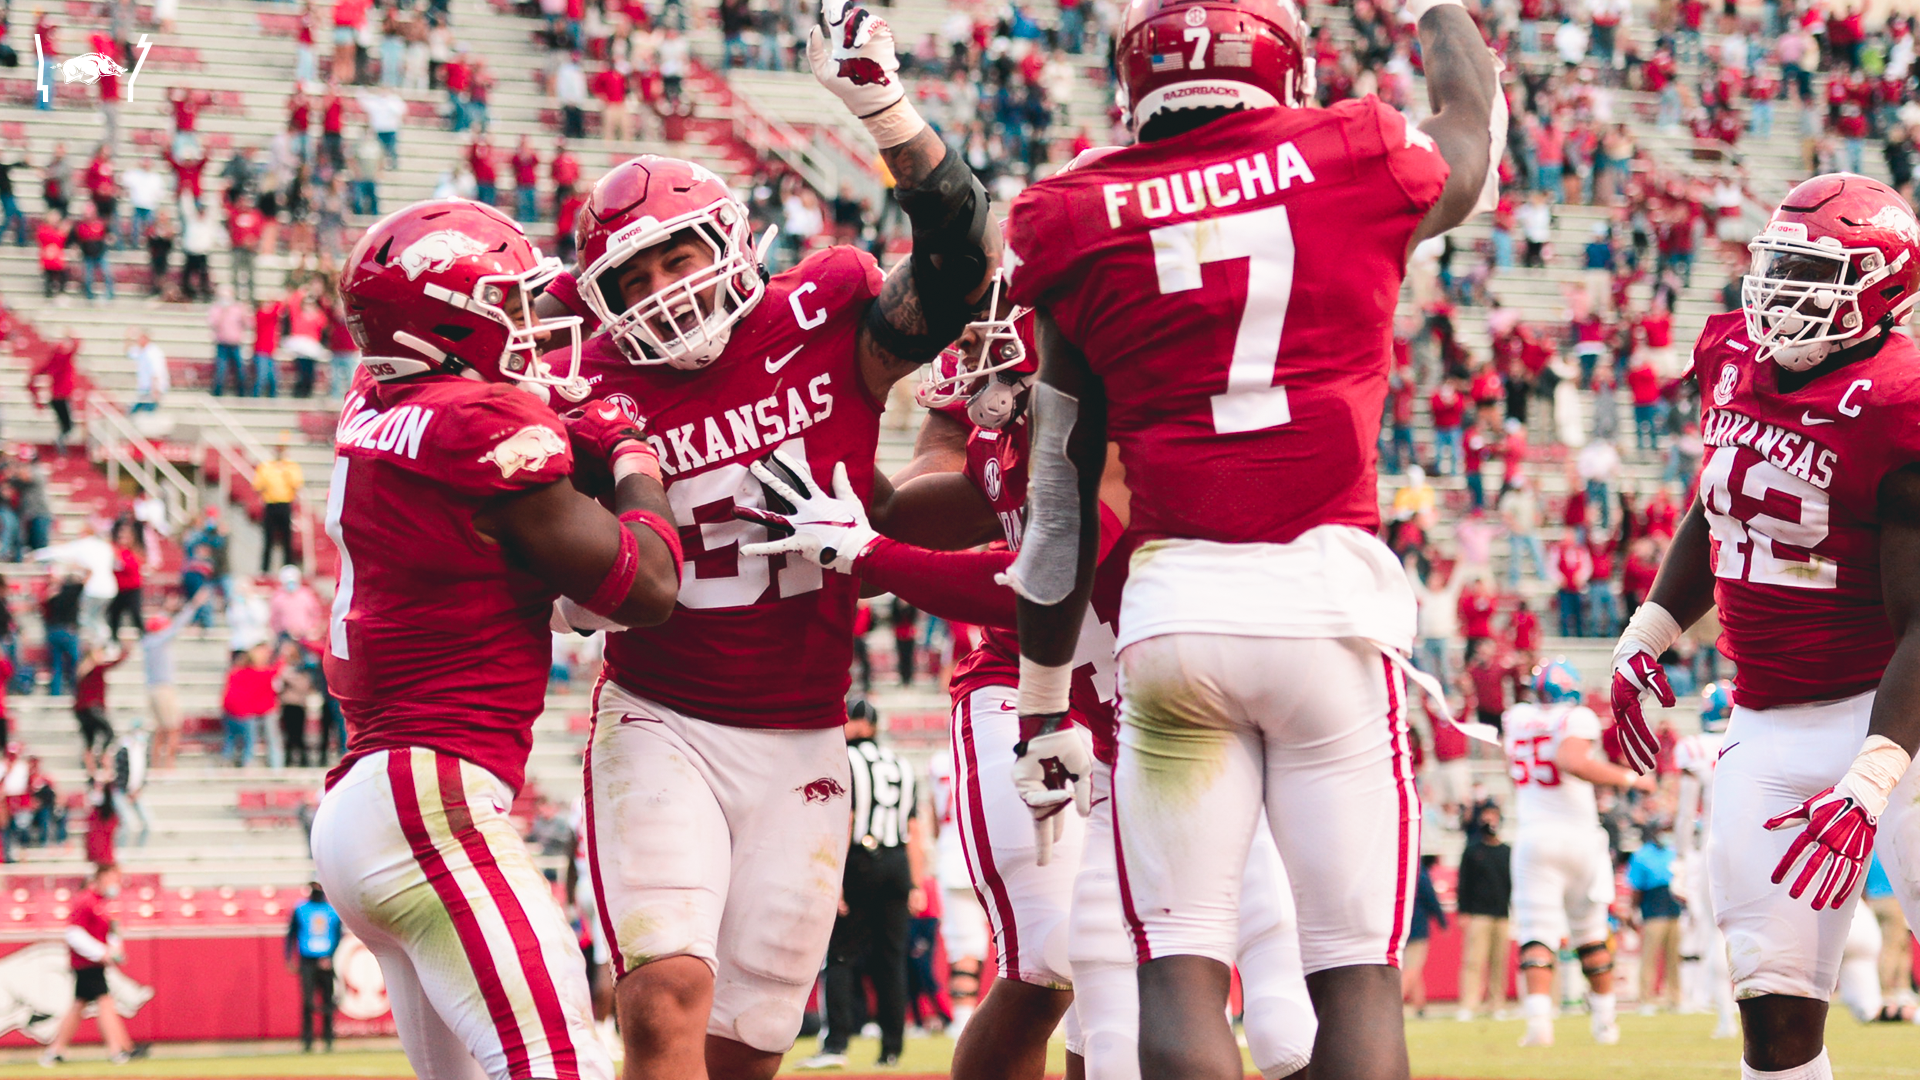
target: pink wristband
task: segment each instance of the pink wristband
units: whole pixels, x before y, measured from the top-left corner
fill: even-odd
[[[619,520],[623,525],[628,522],[638,522],[644,524],[662,539],[672,556],[676,581],[682,576],[684,568],[684,554],[678,526],[660,515],[644,510],[631,510],[620,515]]]
[[[620,529],[620,545],[616,560],[597,590],[582,606],[594,614],[609,618],[625,602],[638,573],[638,538],[622,525]]]

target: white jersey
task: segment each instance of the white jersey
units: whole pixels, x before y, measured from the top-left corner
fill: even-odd
[[[936,753],[929,759],[929,772],[933,810],[938,824],[936,877],[944,889],[970,889],[972,885],[962,841],[961,831],[955,817],[959,810],[952,754]]]
[[[1725,738],[1722,734],[1701,732],[1677,740],[1674,750],[1674,764],[1676,769],[1692,775],[1703,783],[1711,784],[1712,774]]]
[[[1511,706],[1503,716],[1504,745],[1511,777],[1515,786],[1515,815],[1519,831],[1566,826],[1597,828],[1598,815],[1593,783],[1564,773],[1559,764],[1562,743],[1569,738],[1596,742],[1600,733],[1598,717],[1585,706],[1569,703],[1542,706],[1524,703]]]

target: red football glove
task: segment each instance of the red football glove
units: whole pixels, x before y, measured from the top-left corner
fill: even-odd
[[[1630,767],[1643,775],[1655,770],[1660,741],[1649,726],[1641,707],[1641,694],[1651,690],[1663,706],[1672,707],[1678,701],[1656,656],[1622,640],[1622,652],[1616,654],[1610,697],[1621,745]]]
[[[1813,909],[1839,909],[1860,882],[1873,849],[1877,822],[1853,791],[1848,777],[1789,811],[1769,819],[1764,825],[1769,831],[1805,825],[1775,869],[1770,880],[1779,885],[1803,853],[1810,853],[1805,866],[1790,888],[1789,896],[1798,900],[1825,865],[1825,871],[1811,901]]]
[[[658,480],[660,473],[657,455],[645,438],[643,425],[633,420],[616,404],[603,400],[565,414],[562,418],[577,456],[605,464],[618,478],[623,469],[644,472]]]

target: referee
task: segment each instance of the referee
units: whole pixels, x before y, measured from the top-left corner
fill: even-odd
[[[879,1066],[897,1065],[903,1049],[906,1004],[907,948],[910,913],[925,909],[925,898],[919,886],[926,874],[924,823],[918,813],[914,770],[876,742],[878,715],[865,700],[850,702],[845,730],[851,769],[852,830],[841,901],[828,952],[825,989],[827,1020],[820,1054],[806,1063],[807,1068],[845,1065],[849,1039],[863,1027],[866,996],[860,985],[863,977],[872,983],[881,1038]]]

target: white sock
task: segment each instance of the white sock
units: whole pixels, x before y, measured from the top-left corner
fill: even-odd
[[[1596,1024],[1611,1025],[1616,1021],[1616,999],[1614,993],[1588,993],[1588,1002],[1591,1015]]]
[[[1833,1075],[1827,1051],[1824,1047],[1820,1054],[1803,1065],[1779,1071],[1762,1071],[1754,1069],[1742,1059],[1741,1070],[1743,1080],[1832,1080]]]
[[[1553,1004],[1550,994],[1525,994],[1523,1001],[1523,1015],[1529,1024],[1550,1022],[1552,1016]]]

